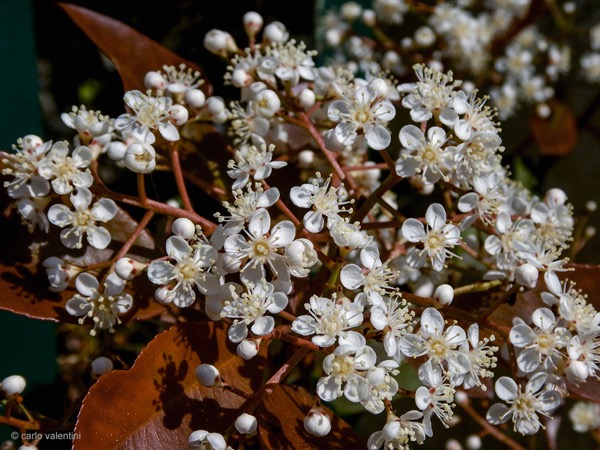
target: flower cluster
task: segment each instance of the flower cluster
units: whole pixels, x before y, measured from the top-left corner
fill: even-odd
[[[228,63],[224,81],[240,94],[231,100],[210,94],[199,72],[186,65],[153,68],[142,81],[147,91],[128,90],[123,97],[127,112],[113,119],[79,106],[61,117],[77,134],[72,141],[46,142],[36,136],[25,136],[2,160],[6,192],[31,230],[37,225],[46,234],[58,227],[65,250],[42,261],[53,293],[75,286],[77,293],[62,306],[83,325],[92,320],[92,336],[114,328],[136,312],[144,283],[152,285],[155,301],[176,319],[222,322],[227,329],[227,340],[242,360],[251,360],[276,339],[320,356],[309,360],[316,400],[302,422],[312,436],[327,436],[333,425],[321,402],[334,402],[343,397],[374,416],[386,411],[387,422],[367,440],[369,449],[404,449],[433,437],[437,426],[452,427],[458,404],[467,405],[472,390],[492,398],[491,386],[503,403],[492,404],[486,415],[489,427],[511,421],[519,434],[535,434],[575,387],[600,376],[600,312],[562,275],[570,269],[565,252],[573,240],[576,221],[565,192],[554,187],[539,197],[512,179],[502,160],[503,147],[497,109],[488,105],[488,98],[435,64],[416,64],[403,84],[384,71],[400,60],[389,52],[374,66],[375,54],[356,41],[349,41],[365,77],[343,67],[319,66],[305,43],[294,40],[281,22],[263,25],[261,16],[251,11],[243,19],[250,46],[242,50],[229,33],[216,29],[206,35],[204,47]],[[502,2],[502,8],[475,14],[448,1],[432,6],[427,24],[401,45],[410,53],[442,39],[453,49],[447,56],[457,67],[478,73],[488,67],[496,34],[506,31],[511,18],[524,15],[523,2]],[[552,79],[564,72],[566,51],[548,42],[529,48],[539,35],[528,29],[494,63],[505,90],[528,91],[536,102],[546,102],[550,94],[532,70],[532,58],[544,52],[552,61],[545,74]],[[330,43],[345,36],[349,22],[361,19],[369,26],[401,24],[412,8],[401,0],[375,0],[371,11],[349,2],[341,8],[342,19],[326,34]],[[228,137],[226,164],[206,163],[211,182],[182,162],[182,155],[198,163],[198,125]],[[285,364],[247,403],[234,425],[238,435],[253,436],[260,424],[252,412],[302,357]],[[178,196],[164,203],[146,192],[145,179],[160,170],[172,172]],[[189,448],[226,449],[232,434],[197,430],[189,437]],[[513,308],[509,323],[496,311],[527,290],[545,304],[529,315],[523,306]],[[116,193],[97,168],[102,165],[134,180],[138,196]],[[232,388],[214,365],[202,363],[195,372],[200,384],[211,389]],[[142,208],[146,213],[131,229],[119,230],[128,207]],[[582,405],[570,412],[581,429],[599,427]],[[144,253],[134,249],[150,230],[156,238]],[[403,395],[415,404],[397,415],[395,400]],[[400,388],[400,376],[415,370],[412,389]],[[188,185],[204,190],[205,197],[195,198]],[[501,117],[509,113],[494,97]],[[478,302],[465,308],[468,295]]]

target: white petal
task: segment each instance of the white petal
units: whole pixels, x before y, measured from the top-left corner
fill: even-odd
[[[486,414],[486,418],[491,424],[495,425],[499,425],[507,422],[511,416],[510,414],[510,409],[505,405],[501,403],[497,403],[492,405]]]
[[[115,272],[109,274],[104,282],[104,289],[103,294],[107,296],[116,296],[122,292],[125,286],[126,282],[125,280],[120,278]]]
[[[446,213],[444,208],[441,204],[437,203],[432,203],[428,208],[425,215],[427,223],[434,229],[439,229],[445,224],[446,220]]]
[[[533,331],[528,325],[524,324],[519,324],[512,327],[509,336],[510,342],[516,347],[521,348],[526,346],[534,342],[536,338],[536,335]]]
[[[108,230],[104,227],[90,226],[87,231],[87,240],[89,244],[93,247],[97,249],[104,249],[110,244],[111,240],[111,236]]]
[[[508,401],[516,399],[518,394],[518,387],[515,381],[508,377],[503,376],[498,379],[495,384],[495,391],[497,396],[504,401]]]
[[[461,212],[465,213],[470,211],[476,208],[478,204],[480,199],[478,194],[474,192],[470,192],[460,197],[458,204],[458,208]]]
[[[389,130],[385,127],[380,125],[376,125],[372,126],[365,126],[365,132],[366,130],[365,137],[367,142],[370,147],[375,150],[382,150],[386,148],[390,145],[391,141],[391,134]]]
[[[304,216],[303,220],[303,224],[307,231],[314,233],[319,233],[323,228],[325,223],[323,214],[318,211],[308,211]]]
[[[413,218],[408,218],[403,224],[401,230],[403,237],[410,242],[421,242],[426,236],[424,225],[419,221]]]
[[[401,130],[399,134],[399,138],[401,143],[403,147],[410,149],[415,149],[421,146],[421,142],[424,138],[424,136],[420,129],[414,125],[405,125]]]
[[[161,122],[158,126],[160,134],[168,141],[176,141],[180,139],[179,133],[176,127],[170,122]]]
[[[292,222],[287,220],[278,223],[273,227],[269,241],[273,243],[274,246],[278,248],[287,246],[294,240],[295,236],[295,227]]]
[[[192,251],[192,249],[188,243],[184,239],[179,236],[172,236],[167,239],[166,246],[166,253],[169,257],[174,259],[179,262],[189,257]]]
[[[269,316],[264,316],[256,319],[254,323],[251,328],[251,331],[258,336],[262,336],[268,334],[273,330],[275,321],[273,317]]]
[[[92,305],[90,302],[79,296],[76,295],[66,303],[65,308],[69,314],[77,317],[81,317],[86,315],[92,309]]]
[[[304,187],[300,186],[293,186],[290,191],[290,200],[297,206],[303,208],[310,208],[313,204],[312,200],[312,196],[310,191]]]
[[[111,199],[101,198],[94,204],[91,210],[91,214],[92,218],[98,221],[106,222],[114,218],[117,212],[117,207],[115,202]]]
[[[269,213],[266,209],[259,209],[250,216],[249,220],[248,229],[251,234],[255,237],[262,237],[267,234],[270,228],[271,220]]]
[[[372,270],[381,267],[382,263],[380,259],[379,253],[379,249],[374,245],[370,245],[365,247],[361,250],[360,257],[361,263],[366,269]]]
[[[421,332],[426,338],[430,336],[441,336],[445,326],[444,320],[440,312],[434,308],[430,307],[426,308],[422,314],[420,322],[421,326]]]
[[[238,343],[242,341],[247,337],[248,333],[247,325],[243,322],[237,322],[230,326],[228,332],[228,336],[231,342]]]
[[[366,278],[362,271],[360,267],[354,264],[349,264],[344,266],[340,274],[340,279],[344,287],[348,289],[355,290],[361,287],[364,283]]]
[[[86,272],[79,274],[75,281],[75,285],[78,292],[82,295],[86,297],[92,297],[96,295],[99,287],[99,283],[97,279],[92,275]]]
[[[292,330],[300,335],[307,336],[315,333],[315,329],[317,325],[316,320],[312,316],[308,315],[303,315],[296,318],[292,324]]]
[[[64,205],[60,204],[56,204],[51,206],[48,211],[48,220],[53,224],[60,227],[64,227],[71,223],[72,213],[68,207]]]

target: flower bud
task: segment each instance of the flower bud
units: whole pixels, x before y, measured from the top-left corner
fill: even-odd
[[[264,21],[262,16],[258,13],[254,11],[250,11],[245,13],[243,17],[243,21],[244,29],[249,38],[253,39],[263,26]]]
[[[467,437],[466,441],[466,445],[467,449],[472,450],[479,450],[482,445],[481,437],[475,434],[472,434]]]
[[[462,445],[455,439],[451,439],[447,441],[445,447],[446,450],[462,450]]]
[[[107,151],[107,154],[110,159],[114,161],[120,161],[124,158],[127,148],[127,147],[123,142],[119,141],[114,141],[109,144]]]
[[[22,376],[18,375],[14,375],[7,377],[2,381],[1,386],[2,390],[8,398],[16,396],[22,393],[26,386],[26,380]]]
[[[39,136],[31,134],[23,137],[21,141],[21,145],[24,151],[32,151],[43,144],[43,141]]]
[[[248,72],[242,69],[236,69],[232,71],[231,81],[234,86],[238,88],[248,87],[253,82],[253,78],[248,74]]]
[[[298,153],[298,167],[301,168],[311,168],[315,161],[315,153],[311,150],[302,150],[302,151]]]
[[[258,354],[260,345],[260,339],[245,339],[239,343],[236,349],[236,353],[244,360],[250,360]]]
[[[72,277],[77,274],[77,269],[67,266],[61,258],[55,257],[50,257],[43,260],[43,265],[46,269],[46,271],[50,285],[49,290],[53,292],[60,292],[67,288],[69,282]]]
[[[461,391],[456,391],[455,396],[455,400],[458,405],[464,405],[468,404],[468,393],[467,395],[464,391],[460,390]]]
[[[570,361],[565,370],[568,381],[574,384],[578,385],[585,382],[589,376],[589,371],[584,361]]]
[[[442,284],[435,289],[433,296],[433,303],[434,307],[439,308],[449,305],[452,303],[454,295],[454,290],[450,285],[446,284]]]
[[[147,89],[163,90],[167,87],[167,82],[163,76],[159,72],[155,71],[151,71],[145,74],[144,80],[144,84]]]
[[[331,430],[331,422],[330,418],[323,408],[319,406],[314,406],[308,413],[304,420],[304,426],[307,432],[312,435],[320,437],[327,435]]]
[[[115,263],[115,267],[114,269],[117,276],[123,280],[131,280],[141,272],[147,265],[129,258],[125,257],[120,259]]]
[[[298,94],[297,99],[299,106],[305,110],[306,110],[313,106],[316,100],[315,93],[310,89],[304,89]]]
[[[537,285],[537,281],[539,274],[538,270],[532,265],[527,263],[518,267],[515,272],[515,280],[518,284],[526,287],[533,288]]]
[[[225,57],[226,57],[228,52],[233,52],[237,51],[237,46],[233,37],[227,32],[221,30],[213,29],[206,34],[204,40],[204,45],[206,49],[212,53]]]
[[[254,434],[257,429],[257,419],[252,415],[246,413],[242,413],[236,420],[234,424],[235,428],[240,434],[249,435]]]
[[[552,207],[560,206],[566,203],[567,197],[564,191],[558,188],[552,188],[547,191],[545,196],[545,200],[548,205]]]
[[[177,218],[173,223],[171,229],[172,233],[187,240],[192,238],[195,234],[195,226],[193,222],[189,219],[185,218]]]
[[[198,109],[202,107],[205,103],[206,99],[204,92],[199,89],[193,88],[187,90],[184,94],[184,101],[187,106],[192,109]]]
[[[223,386],[223,384],[219,370],[215,366],[208,364],[200,364],[196,369],[195,373],[197,378],[201,384],[208,387],[219,386]]]
[[[92,375],[98,377],[113,370],[113,362],[109,358],[103,357],[98,357],[91,362],[91,371]]]
[[[186,123],[189,117],[189,114],[186,108],[182,105],[177,104],[172,106],[169,110],[169,115],[173,124],[177,126],[180,126]]]
[[[289,34],[284,24],[280,22],[276,21],[267,25],[264,29],[263,34],[263,38],[267,41],[273,43],[282,43],[288,40]]]
[[[337,28],[332,28],[325,31],[325,39],[327,44],[332,47],[336,47],[340,45],[342,40],[343,34],[341,30]]]

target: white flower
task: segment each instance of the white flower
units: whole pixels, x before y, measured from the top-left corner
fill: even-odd
[[[274,260],[282,257],[278,250],[283,249],[293,241],[295,236],[295,227],[291,221],[284,221],[277,223],[271,230],[271,219],[267,210],[261,208],[250,216],[247,229],[248,241],[241,234],[237,234],[230,236],[225,240],[224,247],[226,254],[238,268],[244,262],[246,267],[269,264],[275,273]]]
[[[239,343],[248,337],[248,326],[252,324],[251,330],[255,335],[262,336],[268,334],[273,330],[275,322],[273,317],[264,315],[268,312],[272,314],[276,314],[281,311],[287,306],[288,302],[287,296],[282,292],[275,292],[275,287],[263,278],[255,284],[242,276],[242,280],[248,291],[238,294],[234,288],[230,288],[232,297],[232,300],[225,302],[225,306],[221,312],[221,317],[226,317],[234,319],[233,323],[228,330],[229,339],[234,343]]]
[[[490,338],[485,338],[479,341],[479,327],[477,323],[473,323],[469,327],[467,331],[468,340],[461,345],[461,352],[469,358],[470,363],[470,367],[469,371],[463,374],[453,374],[450,379],[454,386],[459,386],[462,384],[465,389],[470,389],[478,385],[484,391],[488,388],[481,383],[481,378],[492,378],[494,374],[489,370],[496,367],[497,358],[493,354],[498,351],[498,347],[487,345],[495,340],[495,336],[491,334]]]
[[[247,184],[251,175],[254,180],[259,181],[266,179],[271,175],[272,169],[278,169],[286,166],[288,162],[282,161],[272,161],[274,146],[272,143],[268,148],[263,144],[260,149],[254,146],[244,146],[237,150],[234,155],[235,160],[229,160],[227,174],[235,180],[232,186],[234,190],[242,188]]]
[[[454,131],[458,138],[464,141],[470,140],[474,133],[479,132],[486,132],[497,133],[498,129],[492,119],[496,111],[485,104],[489,97],[477,98],[477,91],[475,91],[468,96],[463,91],[459,91],[453,99],[452,106],[457,113],[463,117],[455,122]]]
[[[111,333],[115,324],[120,322],[118,316],[127,313],[131,308],[133,304],[133,300],[130,294],[122,292],[125,286],[125,281],[121,279],[114,273],[109,274],[104,283],[102,292],[98,291],[100,286],[98,280],[91,274],[84,272],[79,275],[75,281],[75,285],[78,292],[67,302],[66,307],[67,312],[73,316],[80,317],[79,324],[83,324],[86,317],[92,318],[94,325],[94,329],[89,332],[92,336],[96,334],[96,329],[108,329]]]
[[[576,403],[569,411],[568,415],[573,425],[573,429],[579,433],[583,433],[600,428],[600,405],[596,403],[586,402],[581,401]]]
[[[341,206],[350,202],[344,199],[347,194],[342,185],[335,187],[330,186],[330,177],[321,185],[321,174],[317,172],[311,183],[306,183],[299,186],[292,187],[290,193],[290,200],[297,206],[303,208],[314,208],[305,214],[303,220],[304,227],[311,233],[319,233],[323,228],[325,223],[324,218],[328,218],[328,226],[330,226],[332,221],[336,219],[341,212],[351,212]]]
[[[434,203],[429,206],[426,212],[427,231],[422,222],[412,218],[407,219],[404,223],[401,230],[403,236],[410,242],[422,244],[422,248],[412,247],[409,251],[407,258],[408,264],[412,267],[419,268],[425,265],[426,259],[428,256],[435,271],[442,271],[445,261],[448,256],[456,256],[446,248],[453,247],[460,241],[460,230],[454,225],[450,223],[446,224],[446,213],[442,204]]]
[[[331,299],[313,295],[305,306],[310,315],[302,315],[295,319],[292,325],[292,330],[297,333],[304,336],[316,335],[312,337],[312,342],[321,347],[327,347],[334,344],[337,338],[347,335],[347,330],[359,326],[363,320],[363,310],[362,306],[352,302],[345,297],[338,299],[334,292]]]
[[[217,252],[211,245],[201,243],[192,246],[184,239],[178,236],[172,236],[167,239],[166,246],[167,255],[173,261],[153,261],[148,268],[148,278],[153,284],[168,285],[168,290],[163,303],[172,301],[177,307],[187,307],[194,303],[196,296],[194,285],[202,293],[206,295],[215,294],[219,289],[219,278],[209,271],[217,260]]]
[[[399,134],[400,141],[403,147],[400,152],[400,156],[396,164],[396,171],[399,176],[404,177],[409,177],[419,173],[426,183],[435,183],[442,178],[447,181],[448,177],[446,174],[451,167],[454,154],[452,150],[455,147],[442,148],[447,139],[445,131],[439,127],[430,127],[427,132],[427,139],[419,128],[413,125],[406,125],[401,130]]]
[[[402,336],[407,333],[412,331],[412,321],[414,314],[409,311],[408,304],[404,301],[401,302],[392,297],[382,299],[382,302],[377,304],[371,308],[371,315],[370,319],[371,323],[376,330],[384,331],[385,335],[383,341],[385,351],[386,349],[387,356],[392,357],[397,361],[401,361],[402,357],[399,346],[399,342]]]
[[[23,138],[18,140],[18,148],[14,146],[15,154],[4,154],[2,162],[5,166],[2,170],[2,175],[7,175],[13,178],[11,181],[5,181],[3,186],[7,189],[9,197],[17,199],[27,197],[42,197],[47,195],[50,190],[50,185],[47,180],[38,174],[38,166],[52,146],[52,141],[44,142],[38,136],[32,135],[28,135]]]
[[[561,397],[558,392],[547,388],[542,389],[548,377],[547,373],[539,372],[532,376],[526,385],[525,390],[512,379],[508,377],[500,377],[495,384],[496,395],[510,406],[499,403],[493,404],[488,411],[486,417],[489,422],[495,425],[503,424],[509,420],[513,421],[515,431],[523,435],[531,435],[537,433],[541,425],[538,414],[547,415],[560,405]]]
[[[423,443],[426,437],[424,424],[415,421],[421,419],[424,415],[419,411],[415,410],[411,410],[399,417],[395,416],[393,413],[389,413],[387,422],[383,429],[372,434],[368,439],[367,446],[369,450],[377,450],[381,449],[388,450],[396,449],[401,450],[409,450],[409,442],[416,442],[420,445]]]
[[[136,173],[150,173],[156,168],[156,153],[154,147],[150,144],[146,143],[134,142],[128,146],[122,159],[125,166],[130,170]]]
[[[382,263],[379,256],[379,249],[373,245],[368,245],[361,249],[360,255],[361,263],[366,270],[355,264],[348,264],[343,267],[340,274],[340,281],[345,288],[352,290],[356,290],[362,287],[370,303],[374,305],[379,304],[383,301],[383,295],[392,288],[388,285],[397,275],[388,267],[389,261]]]
[[[347,248],[354,249],[362,248],[369,244],[373,241],[373,237],[368,235],[365,231],[361,230],[358,222],[354,223],[351,223],[347,220],[338,216],[338,218],[334,219],[330,229],[330,233],[336,245]]]
[[[515,347],[522,349],[517,358],[517,364],[520,370],[526,373],[534,372],[542,363],[545,367],[552,367],[556,368],[563,356],[561,351],[567,344],[570,338],[570,334],[565,328],[558,326],[558,322],[552,312],[547,308],[537,308],[532,315],[532,321],[536,326],[535,330],[520,319],[512,328],[509,335],[510,341]]]
[[[107,116],[102,115],[99,111],[88,110],[83,105],[80,107],[73,106],[71,113],[61,113],[61,119],[68,127],[76,130],[82,143],[87,146],[93,139],[107,135],[113,130],[114,120]]]
[[[365,397],[360,401],[367,411],[373,414],[379,414],[384,411],[385,407],[384,400],[391,402],[398,391],[398,384],[394,376],[398,375],[398,371],[399,363],[392,360],[384,360],[375,367],[371,367],[365,376],[368,382],[368,390]]]
[[[415,396],[415,403],[420,410],[425,411],[423,423],[425,427],[425,433],[429,436],[433,435],[431,424],[431,417],[434,413],[447,429],[448,425],[453,416],[454,398],[455,390],[443,375],[442,370],[439,365],[434,365],[431,361],[427,361],[420,366],[418,372],[419,379],[424,385],[416,389]]]
[[[302,238],[295,240],[286,247],[284,257],[285,262],[291,275],[300,278],[308,277],[311,268],[317,264],[318,260],[318,256],[311,241],[307,239]]]
[[[530,238],[535,232],[535,225],[530,219],[523,219],[513,222],[510,215],[506,212],[502,211],[497,215],[495,226],[498,235],[491,235],[487,237],[484,243],[484,247],[487,252],[496,257],[496,264],[499,269],[512,271],[515,270],[518,263],[518,243],[523,242]]]
[[[367,346],[365,338],[358,332],[350,331],[344,336],[339,338],[339,345],[332,354],[327,355],[323,362],[323,369],[327,375],[319,379],[316,388],[316,392],[323,401],[332,401],[343,395],[349,400],[355,403],[365,399],[368,391],[368,381],[363,375],[375,365],[376,359],[375,351],[371,347]]]
[[[50,285],[49,290],[53,292],[59,292],[66,289],[72,277],[78,273],[78,269],[64,262],[61,258],[55,257],[50,257],[43,260],[43,265],[46,271]]]
[[[222,203],[229,213],[229,216],[225,216],[219,213],[215,214],[219,222],[225,222],[224,231],[227,236],[238,234],[243,228],[252,214],[261,208],[267,208],[275,204],[280,199],[280,194],[278,188],[270,188],[265,191],[257,182],[253,188],[251,184],[246,184],[246,191],[242,191],[241,189],[232,191],[234,198],[233,204],[226,201]]]
[[[62,195],[71,193],[74,188],[87,188],[91,186],[93,182],[93,177],[88,168],[93,156],[92,152],[87,146],[80,146],[75,149],[70,157],[68,156],[69,150],[68,145],[66,141],[61,141],[54,144],[48,153],[38,166],[38,171],[41,176],[51,181],[52,187],[57,194]]]
[[[397,87],[402,92],[410,93],[402,99],[402,106],[410,109],[410,114],[413,121],[418,122],[422,122],[427,121],[435,115],[446,126],[453,127],[458,119],[458,115],[450,106],[455,93],[454,89],[462,83],[459,81],[453,81],[452,72],[445,74],[433,69],[429,68],[422,64],[418,64],[413,67],[419,81],[417,83],[403,84]]]
[[[177,129],[170,121],[170,117],[169,113],[173,103],[172,99],[168,97],[154,97],[146,95],[136,90],[125,92],[124,99],[126,104],[133,112],[133,114],[126,113],[118,117],[115,122],[115,128],[122,132],[125,130],[130,131],[133,137],[142,143],[153,144],[156,138],[151,130],[158,128],[162,137],[169,141],[175,141],[179,140],[179,133]]]
[[[107,247],[111,240],[111,236],[109,232],[106,228],[96,225],[96,222],[106,222],[114,218],[117,212],[117,207],[114,201],[110,199],[101,198],[90,207],[92,199],[92,193],[86,188],[78,188],[75,194],[71,193],[70,200],[75,210],[71,211],[68,207],[62,204],[56,204],[50,207],[48,211],[48,220],[53,224],[62,228],[60,236],[61,242],[68,248],[81,248],[83,235],[86,235],[88,243],[93,247],[99,249],[103,249]]]
[[[338,142],[343,145],[352,145],[356,139],[358,131],[362,130],[370,147],[376,150],[381,150],[388,147],[391,142],[391,135],[386,126],[388,122],[394,118],[396,113],[394,106],[389,100],[380,97],[376,87],[378,79],[374,79],[369,84],[362,86],[352,86],[343,100],[337,100],[331,103],[328,108],[328,118],[338,124],[333,131]]]
[[[470,369],[470,362],[468,356],[459,348],[466,340],[466,333],[459,325],[452,325],[445,329],[445,323],[441,314],[437,309],[430,307],[423,311],[420,321],[421,326],[417,334],[406,334],[400,339],[399,344],[401,351],[409,357],[417,357],[426,355],[432,362],[444,368],[447,362],[447,368],[451,375],[467,373]]]

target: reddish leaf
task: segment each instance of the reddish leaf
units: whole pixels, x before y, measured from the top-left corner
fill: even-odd
[[[143,83],[144,77],[147,72],[153,70],[159,70],[165,65],[172,65],[177,66],[183,64],[195,70],[202,71],[197,65],[184,59],[158,43],[121,22],[101,14],[76,5],[65,3],[59,3],[59,5],[93,42],[114,64],[122,79],[124,90],[138,89],[145,91]],[[207,95],[210,91],[210,85],[206,82],[202,87]]]
[[[81,438],[74,441],[73,449],[96,449],[187,448],[189,435],[193,430],[202,429],[223,433],[240,414],[239,409],[246,400],[241,394],[220,388],[208,388],[200,384],[195,377],[195,369],[201,363],[210,363],[218,368],[224,380],[239,391],[250,394],[259,389],[265,357],[265,350],[250,361],[244,361],[236,355],[234,346],[228,341],[224,323],[191,322],[175,326],[157,336],[140,354],[132,368],[126,371],[114,371],[105,375],[92,387],[84,400],[75,429]]]
[[[355,433],[349,425],[330,411],[326,409],[332,421],[332,431],[324,437],[315,437],[308,434],[304,428],[303,421],[306,415],[314,404],[314,398],[304,388],[278,385],[258,409],[257,414],[259,425],[259,437],[262,449],[270,450],[349,449],[347,448],[359,449],[366,448],[366,444]]]
[[[534,112],[531,117],[530,122],[531,129],[533,136],[539,147],[539,151],[542,155],[555,156],[564,156],[568,154],[575,148],[578,138],[578,130],[575,116],[568,106],[554,99],[547,102],[551,110],[551,115],[547,118],[542,118]]]

